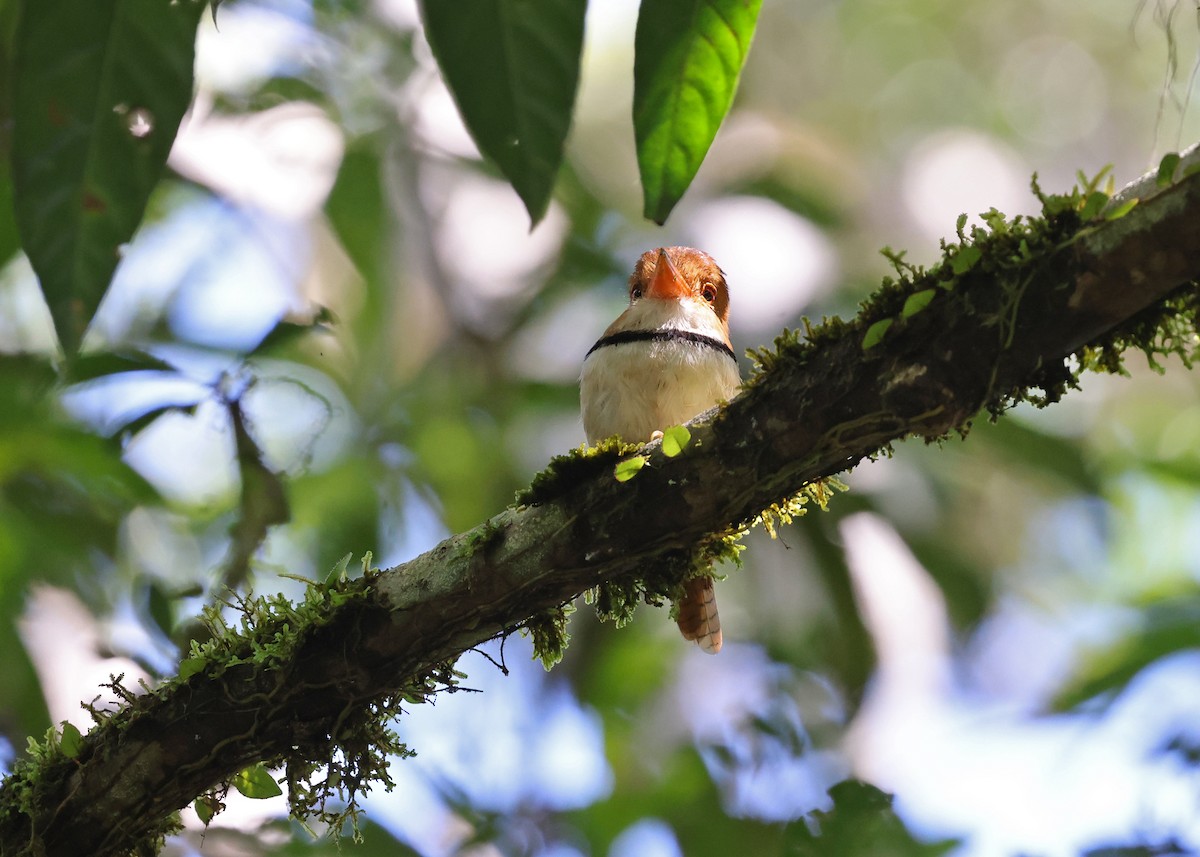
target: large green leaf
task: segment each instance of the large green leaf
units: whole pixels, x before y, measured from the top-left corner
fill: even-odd
[[[756,26],[761,0],[642,0],[635,38],[633,118],[639,165],[644,194],[644,216],[662,224],[693,179],[731,105]]]
[[[386,251],[388,234],[387,202],[384,198],[381,160],[373,145],[369,141],[346,150],[335,183],[326,202],[325,211],[338,238],[350,259],[367,284],[366,304],[359,324],[391,324],[384,293],[393,287],[390,277],[392,262]]]
[[[534,224],[544,215],[562,158],[578,82],[586,0],[421,0],[426,35],[467,126],[482,153],[496,164],[522,199]]]
[[[16,215],[23,245],[37,273],[65,352],[74,353],[117,265],[120,245],[129,240],[141,219],[150,193],[160,176],[180,122],[191,100],[195,34],[204,4],[201,0],[60,0],[51,4],[33,0],[22,5],[15,50],[13,173]]]
[[[0,130],[11,126],[12,79],[13,63],[12,52],[19,9],[18,0],[0,0]],[[19,243],[13,211],[12,186],[10,172],[10,140],[7,133],[0,131],[0,266],[7,262],[19,248]]]

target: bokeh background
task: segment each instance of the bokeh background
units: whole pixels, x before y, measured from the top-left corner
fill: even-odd
[[[271,467],[285,474],[292,521],[274,529],[252,563],[255,590],[300,592],[288,575],[323,576],[343,555],[371,550],[380,567],[399,563],[499,511],[549,458],[583,442],[576,383],[583,354],[624,303],[624,279],[643,249],[683,242],[715,255],[731,281],[735,346],[762,346],[802,316],[848,315],[890,269],[881,246],[929,264],[960,213],[1036,211],[1029,177],[1056,192],[1110,164],[1118,186],[1200,137],[1200,101],[1192,92],[1198,28],[1194,3],[1122,0],[766,0],[736,103],[695,183],[663,229],[642,220],[630,115],[636,0],[594,0],[589,11],[582,81],[565,167],[547,218],[533,230],[516,195],[478,155],[432,62],[413,0],[226,0],[200,32],[197,93],[144,226],[130,245],[91,333],[91,345],[148,349],[175,368],[105,375],[47,398],[38,359],[6,363],[0,406],[0,759],[7,770],[26,736],[65,718],[81,724],[110,672],[150,681],[174,669],[177,638],[227,570],[242,488],[228,403],[237,400]],[[520,636],[463,658],[467,691],[413,709],[397,726],[418,757],[394,765],[395,790],[370,797],[361,854],[661,857],[773,853],[832,804],[827,789],[854,776],[888,791],[912,837],[897,834],[890,854],[938,853],[916,843],[956,839],[955,855],[1185,853],[1200,843],[1200,382],[1176,360],[1159,373],[1131,354],[1126,377],[1086,377],[1081,389],[1044,413],[1024,406],[939,447],[910,443],[848,475],[849,492],[770,538],[758,531],[719,591],[727,645],[715,658],[683,643],[664,612],[645,608],[620,631],[579,610],[563,664],[546,674]],[[171,843],[175,854],[334,853],[285,820],[283,802],[232,800],[229,812]],[[18,255],[0,269],[0,350],[53,355],[52,327],[27,263]],[[265,349],[261,341],[281,320],[312,321],[324,307],[332,316],[317,332]]]

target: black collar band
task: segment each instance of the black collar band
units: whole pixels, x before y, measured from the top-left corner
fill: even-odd
[[[602,338],[596,342],[588,352],[585,358],[602,347],[619,345],[632,342],[651,341],[682,341],[713,349],[723,353],[736,362],[736,356],[731,347],[717,338],[681,329],[668,328],[651,330],[634,330],[618,332]]]

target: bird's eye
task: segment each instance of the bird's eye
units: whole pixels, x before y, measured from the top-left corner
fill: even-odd
[[[702,297],[709,303],[714,303],[717,296],[717,291],[714,284],[705,282],[702,287],[701,292]]]
[[[640,286],[636,286],[631,289],[630,296],[632,300],[637,300],[641,298],[643,294],[643,290]]]

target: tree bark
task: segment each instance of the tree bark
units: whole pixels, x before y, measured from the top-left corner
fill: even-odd
[[[539,505],[507,509],[474,531],[454,536],[423,556],[379,574],[324,624],[307,629],[285,663],[239,663],[214,677],[201,672],[174,688],[139,699],[126,714],[91,731],[75,758],[58,758],[42,766],[34,789],[19,796],[11,778],[0,791],[0,854],[99,855],[123,853],[174,811],[246,766],[337,735],[347,717],[471,647],[512,629],[534,614],[565,603],[588,589],[687,550],[709,535],[750,518],[813,480],[839,473],[908,434],[931,438],[965,426],[983,407],[999,405],[1012,390],[1061,380],[1063,360],[1200,278],[1200,173],[1162,189],[1144,182],[1126,191],[1144,198],[1122,218],[1088,225],[1062,246],[1021,263],[1021,287],[1004,294],[967,278],[911,317],[897,319],[879,344],[864,349],[861,330],[790,358],[785,354],[722,411],[700,417],[684,455],[668,459],[653,445],[647,465],[629,482],[616,482],[609,467],[573,485],[563,478]],[[1194,148],[1183,164],[1200,160]]]

